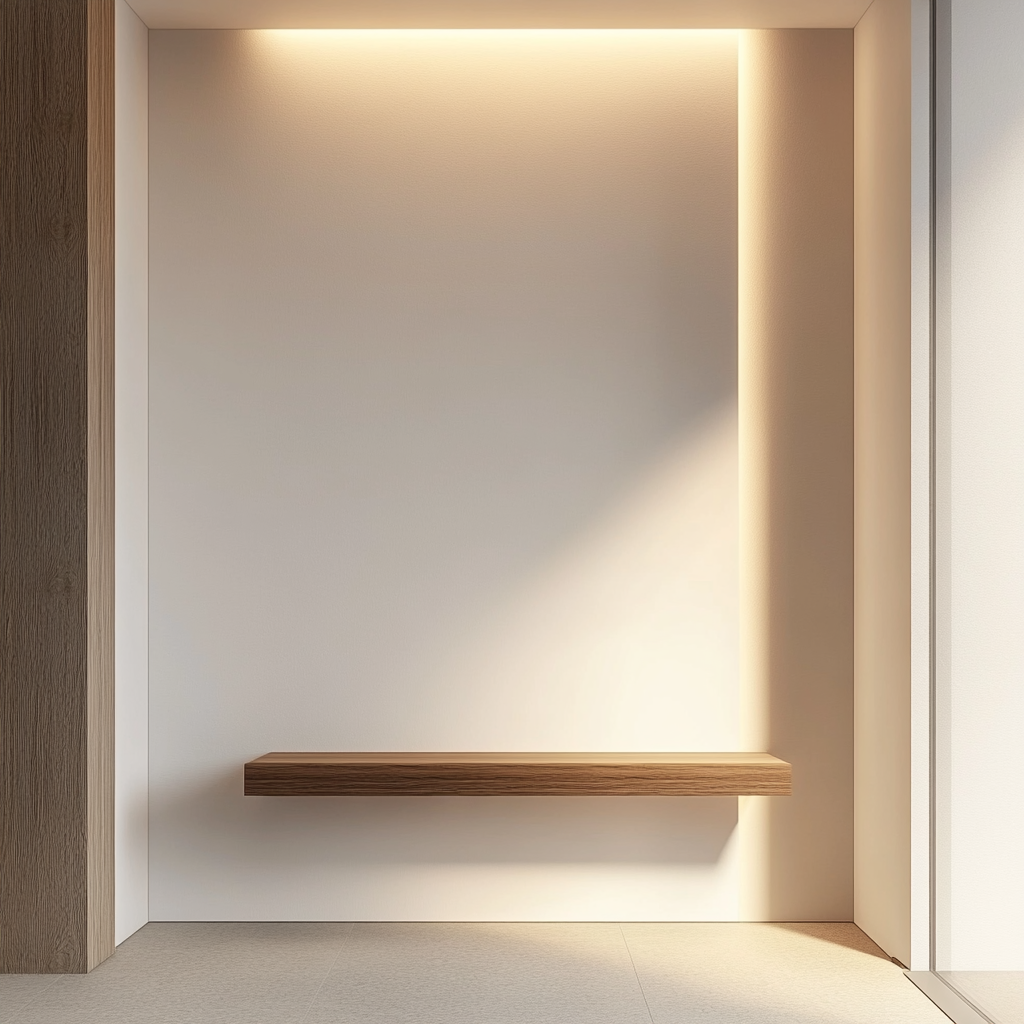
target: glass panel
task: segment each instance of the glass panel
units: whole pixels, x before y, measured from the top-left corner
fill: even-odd
[[[948,0],[939,4],[937,124],[937,470],[935,966],[945,980],[987,1017],[1001,1024],[1024,1022],[1024,67],[1018,43],[1024,36],[1024,2],[1005,0]]]
[[[941,972],[943,978],[973,1005],[991,1020],[1003,1024],[1018,1024],[1024,1020],[1024,972],[982,971]]]

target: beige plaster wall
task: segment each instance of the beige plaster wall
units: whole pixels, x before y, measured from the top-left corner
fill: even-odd
[[[735,919],[740,913],[736,799],[245,800],[239,783],[242,762],[272,749],[729,750],[740,744],[736,396],[736,37],[734,33],[303,33],[151,32],[151,908],[153,919]],[[818,887],[803,906],[812,917],[835,915]]]
[[[911,704],[911,7],[909,0],[876,0],[855,29],[856,98],[855,107],[855,539],[855,920],[882,948],[905,964],[910,964]]]
[[[815,918],[849,919],[853,912],[853,547],[853,32],[848,30],[787,30],[742,32],[739,65],[739,343],[741,550],[743,585],[745,747],[768,750],[794,763],[794,792],[790,800],[747,801],[740,814],[748,875],[742,907],[744,917],[783,920]]]

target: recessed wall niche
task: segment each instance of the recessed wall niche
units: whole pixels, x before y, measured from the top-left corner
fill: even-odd
[[[151,911],[155,917],[554,917],[735,918],[743,873],[737,797],[662,801],[458,802],[270,806],[241,798],[237,767],[266,750],[726,751],[752,749],[741,694],[738,348],[739,33],[732,31],[437,30],[433,31],[162,31],[150,37]]]

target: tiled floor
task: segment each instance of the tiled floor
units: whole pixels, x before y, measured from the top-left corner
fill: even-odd
[[[327,1024],[606,1024],[948,1024],[948,1020],[853,925],[638,924],[151,924],[123,944],[112,959],[88,976],[0,976],[0,1024]]]

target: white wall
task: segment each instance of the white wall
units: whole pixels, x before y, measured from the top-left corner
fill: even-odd
[[[1024,784],[1024,644],[1020,641],[1024,614],[1024,222],[1024,71],[1018,43],[1024,34],[1024,7],[1015,0],[957,0],[953,5],[949,365],[940,395],[948,430],[949,490],[940,495],[950,530],[939,555],[948,571],[949,672],[940,679],[940,807],[939,970],[1024,970],[1024,875],[1024,805],[1020,797]]]
[[[855,757],[855,922],[887,952],[915,970],[927,970],[930,956],[929,706],[930,702],[930,452],[930,315],[930,14],[928,0],[875,0],[855,30]]]
[[[148,485],[148,30],[123,0],[116,3],[115,76],[116,155],[115,182],[115,620],[115,942],[121,942],[148,921]]]
[[[545,919],[731,919],[739,914],[736,799],[479,800],[243,799],[241,763],[271,749],[731,750],[739,746],[736,377],[736,36],[656,33],[309,34],[157,32],[151,34],[152,183],[151,375],[151,910],[153,919]]]
[[[855,522],[855,920],[885,951],[905,964],[910,964],[911,832],[911,301],[912,12],[910,0],[875,0],[855,30]]]

